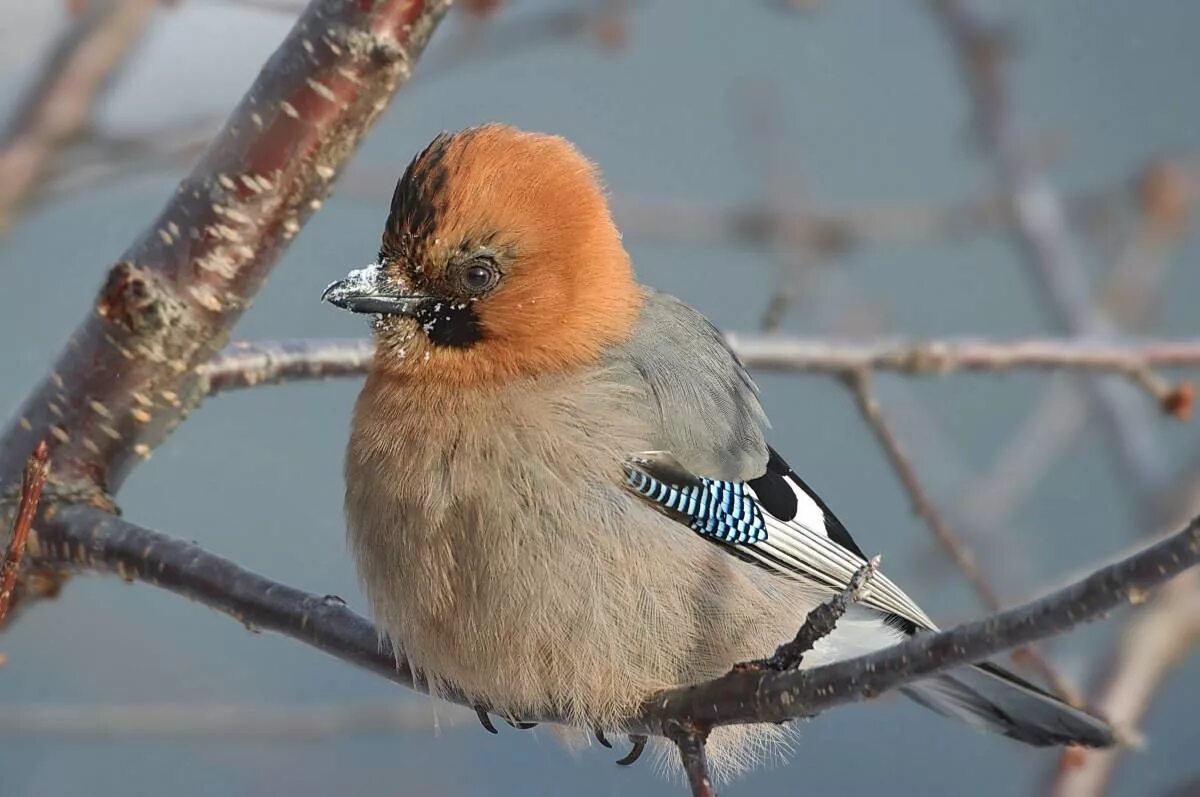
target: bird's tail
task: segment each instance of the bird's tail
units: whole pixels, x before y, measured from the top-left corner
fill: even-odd
[[[1091,747],[1106,747],[1115,744],[1114,732],[1106,722],[1068,704],[1045,691],[989,662],[961,668],[912,685],[904,690],[912,699],[941,714],[963,720],[974,726],[1002,734],[1034,746],[1079,745]]]

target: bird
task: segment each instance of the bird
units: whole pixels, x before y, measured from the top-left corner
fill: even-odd
[[[322,299],[370,319],[376,351],[354,408],[344,465],[347,541],[372,615],[394,649],[433,694],[455,695],[524,727],[520,718],[558,716],[577,729],[615,732],[657,690],[703,681],[768,656],[800,628],[810,610],[844,588],[869,559],[831,509],[767,441],[769,426],[756,385],[720,332],[699,312],[671,295],[640,284],[613,219],[598,168],[564,138],[491,123],[440,135],[413,158],[396,184],[376,261],[327,286]],[[1031,745],[1109,746],[1115,741],[1109,724],[992,663],[982,662],[910,684],[903,691],[927,708]],[[868,591],[799,662],[810,668],[886,648],[937,626],[913,600],[882,573],[874,574]],[[767,725],[717,727],[708,742],[714,776],[725,779],[788,746],[788,729]]]

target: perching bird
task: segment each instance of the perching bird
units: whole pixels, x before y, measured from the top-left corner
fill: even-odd
[[[344,309],[372,315],[377,352],[355,409],[345,468],[349,539],[374,617],[432,691],[449,688],[516,720],[559,712],[583,729],[615,730],[655,690],[716,677],[740,662],[767,657],[800,628],[809,610],[843,587],[867,558],[834,514],[766,442],[767,421],[751,378],[714,327],[692,307],[637,283],[594,167],[564,139],[490,124],[438,137],[410,163],[396,187],[377,263],[329,286],[323,298]],[[926,707],[1031,744],[1110,745],[1114,738],[1108,725],[989,663],[915,683],[905,691]],[[904,592],[878,573],[864,602],[855,605],[801,662],[806,668],[884,648],[935,625]],[[709,743],[714,768],[731,771],[766,751],[783,732],[772,725],[717,729]]]

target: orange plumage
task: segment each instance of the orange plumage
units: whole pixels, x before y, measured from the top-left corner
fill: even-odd
[[[438,295],[454,295],[451,272],[484,251],[494,259],[501,275],[494,292],[470,301],[483,334],[477,345],[462,348],[433,346],[405,320],[385,319],[380,331],[380,370],[409,378],[447,380],[463,385],[482,385],[534,374],[562,371],[595,360],[603,349],[629,336],[641,305],[641,294],[592,164],[562,138],[532,134],[493,124],[439,137],[414,160],[397,187],[379,255],[386,271],[395,281]]]

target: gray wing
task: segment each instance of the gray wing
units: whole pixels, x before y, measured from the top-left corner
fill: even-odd
[[[727,547],[731,553],[786,576],[804,578],[831,592],[841,590],[866,559],[844,526],[812,490],[765,441],[767,422],[754,382],[716,328],[695,310],[666,294],[648,290],[642,315],[632,337],[609,362],[612,367],[631,369],[626,380],[645,391],[644,405],[657,436],[647,442],[654,451],[632,452],[627,468],[630,489],[696,532]],[[919,627],[933,627],[932,621],[901,591],[880,573],[865,604]]]
[[[691,472],[712,478],[736,480],[749,479],[764,472],[769,455],[764,433],[769,424],[760,403],[756,386],[719,331],[704,317],[675,297],[645,288],[645,302],[633,337],[615,351],[609,362],[613,367],[634,370],[625,379],[646,392],[644,407],[653,415],[650,426],[658,431],[658,438],[649,442],[654,449],[668,450]]]

